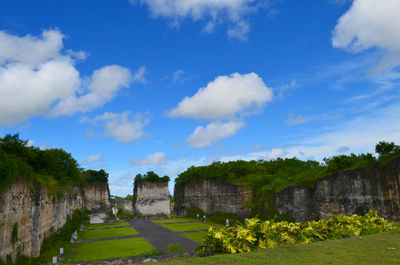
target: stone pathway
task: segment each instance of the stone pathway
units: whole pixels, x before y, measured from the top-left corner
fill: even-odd
[[[141,220],[139,219],[130,221],[130,223],[135,229],[139,234],[139,235],[145,239],[155,248],[162,251],[168,251],[168,245],[173,244],[179,243],[180,246],[185,252],[190,253],[194,252],[194,249],[200,244],[196,242],[179,234],[178,232],[174,232],[148,220]]]

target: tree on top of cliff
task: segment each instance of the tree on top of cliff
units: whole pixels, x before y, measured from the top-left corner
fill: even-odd
[[[167,176],[160,177],[159,175],[152,171],[148,171],[147,173],[143,175],[141,174],[137,174],[134,182],[136,186],[137,183],[144,182],[169,182],[170,180],[171,179]]]
[[[378,155],[379,153],[379,161],[383,163],[385,163],[399,156],[400,156],[400,146],[395,144],[396,143],[392,142],[381,141],[376,145],[375,150],[375,151]]]
[[[100,171],[92,170],[87,170],[83,172],[85,179],[88,183],[95,183],[93,182],[102,183],[108,183],[108,178],[109,174],[105,171],[102,169],[98,170]]]
[[[81,174],[81,170],[76,160],[68,153],[62,149],[50,149],[42,150],[36,147],[28,145],[28,141],[21,140],[18,134],[12,135],[8,134],[2,138],[0,136],[0,190],[8,188],[13,184],[17,176],[21,177],[25,179],[37,181],[43,184],[56,186],[58,194],[62,195],[63,189],[73,185],[83,185],[85,182]]]

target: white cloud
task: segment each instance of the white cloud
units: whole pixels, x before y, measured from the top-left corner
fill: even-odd
[[[149,119],[144,115],[138,114],[131,118],[131,113],[127,111],[122,113],[116,113],[106,112],[91,119],[89,118],[84,118],[80,121],[85,122],[89,122],[95,125],[99,125],[104,128],[104,135],[115,139],[121,142],[129,142],[136,139],[144,136],[143,128],[149,123]]]
[[[88,157],[86,159],[83,163],[82,161],[82,165],[86,165],[90,164],[94,162],[99,162],[103,161],[103,157],[101,153],[96,153],[98,154],[91,155]]]
[[[176,83],[179,81],[184,74],[184,70],[180,69],[176,71],[173,74],[173,82]]]
[[[167,163],[167,157],[165,153],[161,152],[156,152],[158,153],[148,155],[146,158],[142,158],[134,159],[129,163],[132,165],[138,166],[155,165],[162,165]]]
[[[63,43],[64,36],[59,30],[48,30],[43,32],[41,36],[35,37],[28,35],[23,37],[17,36],[0,31],[0,126],[12,126],[35,116],[54,116],[66,114],[72,114],[78,112],[86,112],[102,106],[114,97],[121,87],[127,87],[135,79],[128,69],[114,65],[104,67],[94,72],[91,77],[81,77],[75,66],[76,62],[85,58],[86,54],[81,51],[76,52],[69,50],[64,50]]]
[[[60,56],[60,51],[63,47],[63,41],[64,35],[57,30],[48,30],[43,32],[41,38],[28,35],[24,37],[20,37],[9,34],[3,31],[0,31],[0,64],[19,62],[25,64],[35,67],[51,59]]]
[[[300,115],[292,113],[290,113],[289,116],[288,120],[286,122],[287,125],[292,126],[302,124],[316,119],[318,117],[306,116]]]
[[[400,64],[400,1],[396,0],[387,0],[383,1],[369,0],[355,0],[350,8],[339,20],[333,33],[332,43],[334,47],[347,49],[352,52],[358,52],[372,48],[378,48],[383,50],[386,54],[378,65],[372,70],[375,74],[392,69]]]
[[[232,121],[224,123],[213,123],[215,122],[209,124],[205,127],[199,125],[190,136],[186,139],[186,143],[190,146],[196,148],[202,148],[218,140],[232,136],[236,134],[238,130],[244,126],[244,122],[239,120],[240,121]]]
[[[147,74],[147,70],[146,67],[143,66],[139,68],[133,76],[133,81],[135,81],[143,84],[147,83],[147,80],[145,76]]]
[[[186,140],[186,144],[192,147],[199,148],[205,147],[212,143],[221,139],[235,135],[240,128],[244,126],[245,122],[243,121],[244,117],[255,113],[263,108],[267,102],[272,100],[273,95],[271,89],[267,87],[261,78],[255,73],[244,74],[234,73],[229,76],[219,76],[205,87],[198,90],[196,94],[191,97],[186,97],[179,103],[177,107],[167,112],[169,117],[182,117],[196,119],[205,119],[214,121],[205,127],[199,125],[192,134]]]
[[[272,100],[272,90],[266,86],[261,78],[255,73],[243,74],[235,73],[228,76],[220,76],[203,88],[199,89],[197,93],[191,97],[186,97],[180,102],[176,108],[168,112],[168,117],[183,117],[197,119],[209,119],[213,120],[234,119],[243,114],[255,112],[263,107],[267,102]]]
[[[62,99],[54,108],[51,114],[53,116],[73,114],[77,112],[87,112],[103,105],[115,97],[119,89],[123,87],[128,87],[131,81],[131,74],[128,69],[115,65],[107,66],[95,71],[92,76],[89,83],[88,88],[89,91],[84,95],[77,97],[75,93]]]
[[[207,33],[212,33],[217,25],[226,22],[229,24],[227,33],[229,37],[236,38],[243,40],[247,40],[247,35],[250,30],[250,25],[247,17],[251,14],[256,12],[261,8],[266,6],[267,1],[259,0],[129,0],[133,4],[137,2],[148,5],[151,13],[154,17],[161,17],[173,20],[173,25],[179,25],[180,21],[190,17],[194,21],[203,20],[207,21],[204,30]]]

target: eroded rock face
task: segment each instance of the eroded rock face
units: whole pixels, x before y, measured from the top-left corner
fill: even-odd
[[[111,210],[110,195],[109,187],[107,183],[99,183],[95,182],[93,183],[89,183],[85,190],[86,202],[86,206],[90,211],[91,209],[90,223],[103,223],[106,218]]]
[[[139,212],[145,216],[154,215],[160,215],[170,216],[170,196],[168,186],[168,182],[150,182],[144,181],[137,183],[134,187],[134,191],[133,208],[135,212]]]
[[[233,213],[237,215],[241,218],[247,217],[250,213],[250,209],[245,207],[244,206],[246,201],[251,201],[251,192],[243,186],[220,182],[213,180],[207,180],[197,183],[190,183],[179,186],[175,185],[174,196],[174,200],[175,204],[174,209],[175,216],[181,217],[186,216],[188,207],[194,206],[203,210],[208,215],[216,212]]]
[[[124,210],[129,213],[133,213],[133,209],[132,200],[120,199],[121,198],[117,198],[113,199],[114,202],[113,211],[115,215],[118,212],[118,208],[119,206],[123,206]]]
[[[302,187],[290,187],[280,192],[275,200],[278,214],[287,214],[293,217],[297,221],[302,221],[316,219],[327,219],[332,215],[350,215],[354,214],[363,215],[371,209],[377,211],[379,215],[387,219],[395,221],[400,221],[400,158],[399,158],[382,167],[375,166],[373,169],[359,169],[342,172],[317,180],[315,189],[309,189]]]
[[[20,247],[22,255],[30,257],[37,257],[40,253],[41,245],[45,237],[49,236],[63,226],[66,222],[68,216],[71,216],[74,211],[78,209],[84,209],[84,197],[78,188],[71,188],[70,192],[65,194],[63,199],[56,199],[50,196],[48,190],[36,184],[36,192],[32,193],[29,187],[21,182],[16,182],[11,188],[7,190],[1,195],[0,210],[0,258],[3,259],[9,254],[15,254]],[[13,226],[18,221],[18,242],[12,245],[12,236]]]

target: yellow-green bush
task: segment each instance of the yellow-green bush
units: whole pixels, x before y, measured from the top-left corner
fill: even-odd
[[[270,248],[280,245],[300,243],[308,243],[316,241],[353,237],[382,232],[400,230],[400,224],[388,221],[378,216],[377,212],[373,211],[369,211],[365,216],[351,215],[353,216],[333,216],[327,220],[311,221],[299,223],[284,222],[262,221],[256,218],[246,219],[245,222],[235,227],[224,228],[210,227],[208,234],[204,239],[199,249],[201,253],[205,254],[210,253],[228,253],[247,252],[252,251],[258,248]]]

